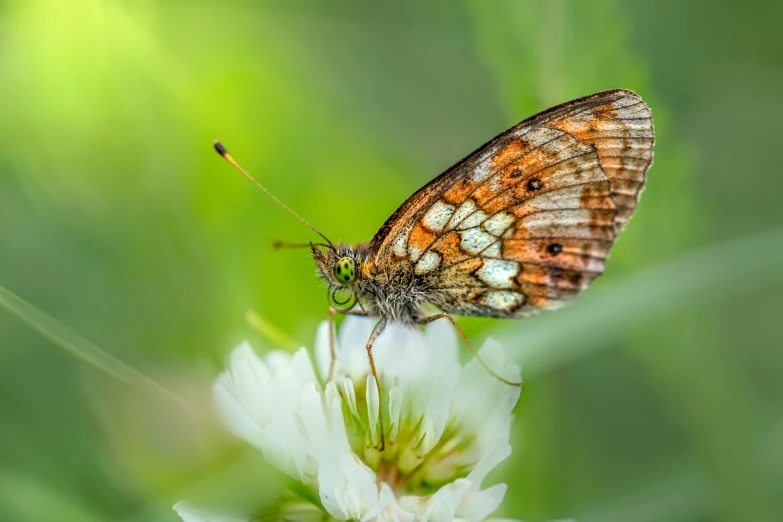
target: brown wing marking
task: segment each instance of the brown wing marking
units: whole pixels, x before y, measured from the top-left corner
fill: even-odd
[[[448,230],[436,237],[424,252],[438,252],[438,265],[423,273],[427,286],[436,291],[435,303],[446,311],[457,314],[502,317],[526,316],[537,310],[556,308],[575,296],[601,273],[614,237],[613,220],[616,213],[608,180],[600,168],[595,151],[584,151],[573,137],[566,134],[562,145],[568,153],[550,154],[551,165],[537,164],[536,168],[515,177],[512,182],[507,182],[508,174],[526,163],[525,154],[505,157],[509,163],[495,168],[496,175],[503,187],[496,195],[483,200],[483,206],[476,204],[481,186],[474,190],[457,210],[466,206],[475,209],[455,220],[456,210],[446,225]],[[436,207],[446,207],[446,202],[442,201]]]
[[[600,159],[602,167],[611,183],[612,195],[618,210],[615,220],[615,229],[618,234],[630,218],[637,205],[639,196],[645,181],[646,173],[652,162],[652,150],[654,143],[654,129],[649,107],[636,94],[624,90],[618,98],[580,112],[564,114],[546,121],[546,125],[561,129],[571,134],[584,143],[594,146]]]
[[[425,186],[401,206],[374,237],[370,247],[375,265],[382,270],[388,263],[411,263],[415,268],[415,286],[428,294],[431,303],[452,314],[519,318],[541,309],[557,308],[583,290],[602,273],[613,242],[635,207],[652,157],[653,133],[649,110],[636,94],[620,90],[592,95],[545,111],[508,130]]]

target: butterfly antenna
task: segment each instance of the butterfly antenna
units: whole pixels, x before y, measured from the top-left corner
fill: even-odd
[[[271,243],[271,247],[275,249],[288,249],[311,248],[315,246],[331,248],[331,245],[322,243],[292,243],[276,240]]]
[[[227,151],[220,141],[215,140],[213,143],[215,150],[244,176],[264,192],[278,204],[290,213],[300,221],[324,239],[328,244],[330,248],[333,248],[332,242],[322,233],[298,214],[286,205],[241,167],[238,163]]]

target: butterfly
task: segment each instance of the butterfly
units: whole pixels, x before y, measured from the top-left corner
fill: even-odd
[[[390,321],[415,326],[446,317],[472,349],[472,345],[454,320],[452,315],[506,318],[521,318],[543,310],[557,309],[589,286],[604,270],[611,247],[636,208],[653,157],[654,131],[650,109],[636,93],[618,88],[569,101],[535,115],[500,134],[418,190],[393,213],[371,240],[352,246],[333,242],[277,199],[238,165],[218,141],[214,147],[245,175],[326,241],[309,244],[318,273],[326,284],[335,307],[330,312],[379,318],[366,347],[372,372],[379,387],[372,351],[373,342]]]

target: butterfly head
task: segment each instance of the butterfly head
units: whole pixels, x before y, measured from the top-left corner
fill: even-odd
[[[328,291],[327,297],[331,305],[337,309],[349,309],[358,301],[356,285],[359,274],[358,268],[359,262],[355,251],[347,245],[343,244],[326,245],[322,244],[311,244],[312,255],[316,265],[318,274],[326,284]]]
[[[332,246],[311,244],[312,256],[316,263],[318,274],[325,282],[330,289],[340,289],[349,288],[354,285],[357,279],[357,263],[356,255],[352,248],[347,245],[339,244]]]

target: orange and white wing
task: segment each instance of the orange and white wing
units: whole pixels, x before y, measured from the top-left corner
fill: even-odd
[[[428,300],[445,311],[462,315],[517,317],[542,309],[556,308],[588,286],[602,272],[612,244],[635,209],[651,161],[654,136],[650,110],[638,95],[628,90],[612,90],[577,99],[538,114],[503,133],[415,193],[387,221],[369,245],[378,270],[395,263],[411,263],[415,277],[415,287],[428,296]]]

